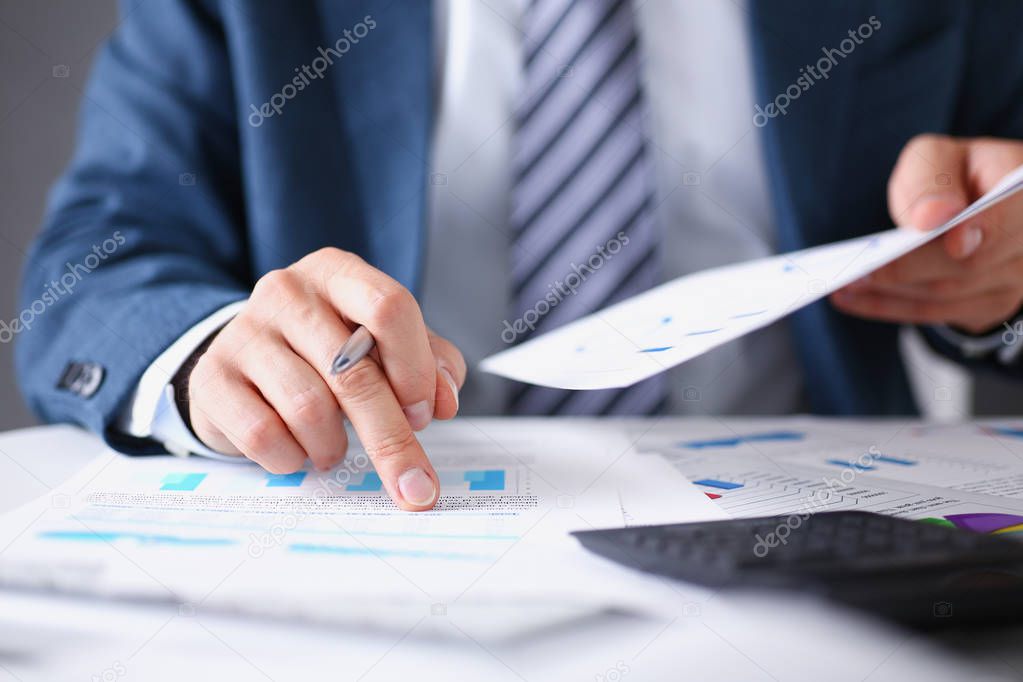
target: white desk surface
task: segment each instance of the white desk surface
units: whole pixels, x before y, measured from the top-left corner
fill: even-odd
[[[696,613],[683,613],[661,623],[615,613],[509,640],[483,643],[451,624],[451,637],[423,637],[415,632],[365,632],[199,613],[180,613],[175,609],[0,592],[0,680],[28,681],[43,680],[308,680],[524,680],[528,682],[551,680],[872,680],[982,680],[1023,679],[1023,630],[933,638],[894,629],[817,603],[774,597],[717,597]],[[0,434],[0,512],[20,505],[66,480],[104,447],[97,439],[71,427],[43,427]]]

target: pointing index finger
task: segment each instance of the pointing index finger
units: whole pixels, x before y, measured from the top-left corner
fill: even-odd
[[[412,430],[380,367],[372,357],[367,357],[331,379],[343,410],[356,431],[386,490],[398,506],[408,511],[418,511],[433,508],[439,494],[437,475]]]

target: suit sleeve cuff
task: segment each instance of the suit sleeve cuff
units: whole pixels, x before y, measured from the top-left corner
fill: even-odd
[[[1015,363],[1023,350],[1023,315],[1005,322],[1002,326],[987,334],[975,335],[960,332],[947,325],[935,325],[930,327],[937,336],[957,349],[965,359],[983,359],[991,357],[1006,365]]]

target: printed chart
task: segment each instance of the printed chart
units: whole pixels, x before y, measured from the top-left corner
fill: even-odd
[[[1023,540],[1023,515],[1000,513],[969,513],[967,514],[954,514],[938,518],[930,517],[923,520],[927,522],[954,527],[978,533],[1011,536],[1018,536]]]
[[[992,431],[1003,435],[1016,429],[1014,425],[954,425],[919,432],[890,422],[862,423],[808,418],[787,423],[787,428],[779,429],[769,420],[750,420],[750,424],[725,429],[719,420],[681,421],[639,433],[639,448],[663,456],[730,516],[747,517],[853,509],[918,518],[950,518],[956,514],[1011,514],[1023,509],[1022,501],[990,495],[969,482],[988,481],[989,488],[999,483],[1008,489],[1008,479],[1013,476],[1018,490],[1023,492],[1023,460],[991,436]]]
[[[954,226],[1023,188],[1023,166],[1007,175],[997,186],[943,226],[928,232],[897,229],[763,259],[716,268],[684,276],[485,359],[480,366],[485,371],[528,383],[567,389],[602,389],[631,385],[775,321],[860,278],[933,239]]]

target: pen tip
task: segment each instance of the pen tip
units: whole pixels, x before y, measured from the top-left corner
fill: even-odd
[[[350,357],[339,357],[333,362],[331,369],[331,374],[335,375],[339,373],[347,367],[350,363]]]

